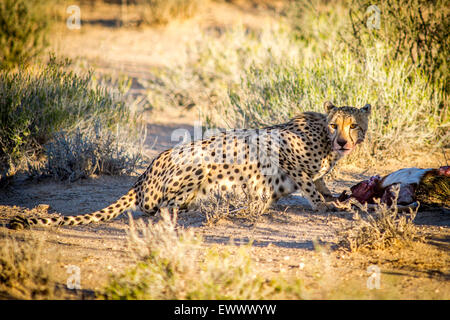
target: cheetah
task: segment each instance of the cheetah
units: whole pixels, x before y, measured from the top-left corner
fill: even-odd
[[[155,215],[160,208],[173,208],[188,210],[218,190],[223,193],[230,192],[237,187],[247,188],[256,196],[269,196],[269,204],[297,190],[301,191],[314,210],[327,210],[335,208],[332,201],[334,197],[323,181],[323,177],[330,171],[339,159],[352,152],[357,145],[363,142],[366,134],[371,108],[370,104],[358,108],[347,106],[337,107],[327,100],[324,104],[325,113],[305,112],[293,118],[289,122],[259,129],[238,129],[217,133],[201,140],[178,145],[159,154],[127,193],[115,202],[103,209],[89,214],[48,218],[26,218],[16,217],[11,220],[9,226],[14,229],[35,226],[81,225],[114,219],[125,211],[140,209],[144,214]]]

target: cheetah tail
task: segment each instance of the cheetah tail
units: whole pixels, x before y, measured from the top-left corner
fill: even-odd
[[[53,226],[76,225],[83,225],[103,221],[108,221],[117,217],[128,209],[135,209],[136,193],[134,188],[132,188],[122,197],[104,209],[87,214],[72,216],[64,216],[49,218],[25,218],[17,216],[10,220],[9,227],[11,229],[19,230],[33,226],[44,226],[49,227]]]

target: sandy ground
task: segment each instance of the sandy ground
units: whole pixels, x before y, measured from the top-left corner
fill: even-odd
[[[206,244],[216,244],[234,246],[253,241],[252,253],[260,268],[268,273],[288,273],[311,279],[310,283],[314,287],[314,275],[317,269],[329,268],[328,274],[343,279],[351,279],[365,291],[367,275],[366,269],[370,262],[364,257],[352,256],[330,251],[326,263],[321,254],[315,248],[315,242],[326,248],[335,245],[337,240],[335,231],[351,223],[352,215],[348,213],[329,213],[323,214],[312,212],[304,199],[298,193],[282,200],[256,222],[243,220],[223,221],[211,226],[205,225],[205,218],[197,213],[190,213],[180,216],[179,225],[193,229],[204,236]],[[184,57],[179,54],[184,44],[183,39],[198,35],[198,29],[190,28],[191,24],[198,28],[205,26],[189,20],[182,34],[175,24],[163,30],[146,29],[142,30],[111,30],[104,26],[88,25],[79,32],[59,34],[53,46],[59,51],[74,57],[81,56],[90,64],[106,72],[120,71],[137,78],[148,76],[149,66],[168,63]],[[93,298],[93,292],[103,286],[111,273],[121,272],[133,262],[127,249],[128,216],[121,216],[112,222],[78,227],[69,227],[47,230],[38,228],[24,231],[11,231],[1,226],[3,232],[16,235],[30,232],[46,240],[45,249],[50,263],[55,267],[56,276],[62,285],[68,280],[67,265],[80,266],[82,291],[75,293],[74,298]],[[10,188],[0,191],[0,224],[4,224],[17,213],[46,215],[53,213],[68,215],[87,213],[103,208],[124,194],[135,181],[136,176],[115,177],[99,176],[71,183],[46,180],[37,182],[18,179]],[[435,275],[412,268],[399,270],[395,265],[384,264],[382,269],[383,277],[396,279],[400,292],[410,292],[408,298],[421,298],[421,287],[426,287],[433,298],[450,299],[449,270],[450,216],[448,211],[421,212],[415,221],[425,233],[433,235],[433,241],[444,253],[444,268]],[[146,154],[151,157],[175,144],[170,138],[174,129],[185,128],[191,131],[196,117],[181,110],[177,112],[171,111],[170,117],[164,113],[148,115],[146,146]],[[376,168],[366,171],[353,167],[341,169],[334,180],[330,182],[330,188],[336,196],[343,190],[375,173],[382,173],[400,168],[399,163],[397,168]],[[237,16],[246,23],[258,21],[259,12],[234,14],[236,8],[224,7],[229,11],[226,17]],[[205,24],[217,25],[217,17],[210,12]],[[427,165],[439,165],[442,159],[428,159]],[[137,212],[133,214],[135,219],[148,219]],[[389,296],[388,292],[383,292],[383,297]],[[142,46],[144,42],[153,45]],[[227,20],[223,24],[232,23]]]
[[[281,200],[255,222],[246,219],[224,220],[214,225],[208,225],[204,216],[195,212],[180,215],[179,224],[186,228],[193,228],[197,233],[202,234],[207,245],[214,244],[235,247],[253,241],[252,255],[259,267],[267,274],[292,274],[308,278],[314,284],[316,271],[328,266],[327,274],[332,274],[336,277],[348,277],[363,289],[366,285],[368,261],[366,257],[357,258],[353,255],[343,259],[339,252],[329,251],[326,261],[314,245],[319,244],[324,248],[332,248],[337,242],[336,231],[351,224],[352,214],[344,212],[332,213],[317,213],[312,211],[304,198],[298,193]],[[124,215],[111,222],[77,227],[63,227],[49,230],[38,228],[22,231],[2,230],[16,237],[30,232],[45,241],[45,252],[61,284],[65,284],[68,278],[67,267],[73,265],[80,267],[82,290],[68,297],[83,298],[94,298],[94,292],[104,286],[110,274],[122,272],[134,262],[128,250],[127,232],[129,225],[128,217]],[[48,180],[37,182],[18,179],[11,187],[0,194],[0,224],[4,225],[17,213],[44,216],[53,213],[68,215],[87,213],[103,208],[123,195],[134,182],[136,176],[109,177],[99,176],[71,183]],[[402,291],[406,292],[420,283],[434,292],[434,298],[450,298],[449,269],[440,272],[434,276],[415,270],[399,271],[394,265],[383,270],[387,276],[400,279]],[[419,212],[416,222],[424,233],[433,235],[435,243],[446,252],[446,267],[450,266],[449,248],[450,234],[450,211]],[[165,149],[170,145],[170,132],[179,125],[158,123],[149,125],[147,141],[153,141],[158,136],[157,143],[152,143],[152,150],[149,154]],[[339,177],[328,184],[335,195],[357,182],[370,177],[370,172],[363,173],[356,168],[344,168],[339,173]],[[132,217],[148,221],[152,219],[135,212]],[[407,297],[420,299],[420,293],[415,290]]]

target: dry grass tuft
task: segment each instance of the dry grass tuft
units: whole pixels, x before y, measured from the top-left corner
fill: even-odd
[[[280,278],[266,279],[259,274],[250,255],[250,246],[243,246],[233,250],[220,246],[205,247],[201,237],[197,235],[191,230],[186,230],[176,227],[176,211],[171,217],[168,211],[164,209],[161,213],[161,220],[155,224],[146,224],[141,221],[137,223],[132,222],[130,228],[130,248],[137,258],[137,264],[122,274],[112,276],[108,284],[99,297],[107,299],[234,299],[301,298],[302,290],[302,282],[298,279],[288,281]]]
[[[240,193],[237,191],[229,192],[225,194],[218,191],[199,203],[199,209],[201,213],[205,215],[207,225],[211,226],[224,219],[245,219],[254,222],[258,221],[267,209],[269,205],[269,196],[259,197],[252,196],[248,190],[242,188]]]
[[[351,226],[339,231],[338,232],[341,247],[352,252],[355,252],[364,249],[385,249],[389,247],[405,244],[412,241],[422,239],[418,234],[418,230],[413,221],[417,213],[418,207],[415,210],[411,209],[409,213],[403,213],[398,210],[397,203],[399,187],[393,189],[394,195],[393,204],[389,206],[378,201],[377,205],[374,212],[369,212],[368,207],[355,202],[348,202],[345,204],[340,204],[339,207],[353,212],[354,216],[354,220]],[[356,205],[358,209],[352,206]]]
[[[44,240],[28,235],[23,239],[16,239],[2,232],[0,251],[0,297],[3,299],[51,299],[55,298],[55,286],[56,282],[53,277],[52,266],[45,258],[43,250],[44,244]]]

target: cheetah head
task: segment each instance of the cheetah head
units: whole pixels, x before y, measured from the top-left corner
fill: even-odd
[[[328,115],[327,120],[328,128],[333,150],[338,152],[342,156],[346,155],[352,152],[356,145],[364,141],[365,135],[368,127],[368,123],[371,110],[370,104],[367,104],[363,107],[359,109],[357,108],[347,106],[339,107],[334,106],[331,102],[328,101],[323,104]]]

